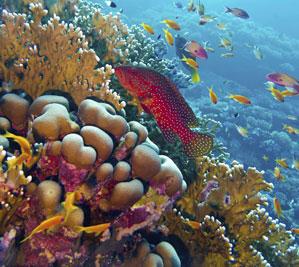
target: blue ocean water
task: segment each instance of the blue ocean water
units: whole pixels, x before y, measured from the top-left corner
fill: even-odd
[[[218,0],[200,1],[205,7],[206,14],[216,16],[216,20],[201,26],[199,24],[199,14],[187,12],[188,1],[132,0],[116,1],[117,8],[112,10],[123,9],[122,19],[129,25],[144,23],[150,24],[155,30],[157,34],[151,39],[156,40],[158,34],[163,34],[164,25],[159,22],[164,19],[172,19],[180,23],[181,29],[178,34],[188,40],[194,40],[200,43],[208,41],[210,46],[215,49],[215,53],[209,53],[208,60],[198,60],[202,82],[198,85],[191,85],[186,88],[180,89],[197,115],[205,115],[220,122],[222,126],[216,136],[227,148],[230,156],[246,166],[253,166],[265,171],[266,180],[273,183],[275,187],[274,191],[267,196],[270,204],[267,210],[275,217],[271,198],[278,196],[282,205],[284,217],[280,219],[290,227],[298,228],[299,224],[298,170],[293,167],[294,161],[299,159],[299,151],[298,134],[291,134],[282,129],[285,124],[299,129],[299,96],[287,97],[283,103],[274,99],[270,92],[265,89],[266,75],[272,72],[281,72],[299,78],[299,33],[297,19],[299,15],[299,1],[295,0],[280,1],[260,0],[247,1],[235,0]],[[218,46],[221,37],[227,37],[232,41],[234,57],[230,58],[222,58],[223,49]],[[286,169],[280,168],[286,179],[283,183],[275,179],[273,172],[277,164],[274,160],[284,158],[290,167]],[[248,12],[250,18],[246,20],[224,13],[225,6],[242,8]],[[250,98],[253,104],[249,106],[239,105],[226,97],[230,94],[238,94],[245,95]],[[207,88],[212,85],[218,97],[217,105],[211,104]],[[167,51],[167,59],[178,59],[174,48],[165,44]],[[248,132],[248,137],[241,136],[236,129],[236,125],[246,128]],[[258,61],[253,52],[255,45],[262,53],[262,59]],[[224,23],[227,29],[223,31],[216,27],[216,23]],[[176,8],[175,2],[183,4],[183,8]],[[187,72],[182,65],[181,70]]]

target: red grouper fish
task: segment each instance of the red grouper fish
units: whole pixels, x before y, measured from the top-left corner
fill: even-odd
[[[170,80],[161,74],[153,70],[142,67],[120,66],[115,68],[115,73],[122,86],[129,91],[132,96],[137,97],[144,111],[153,115],[159,127],[163,133],[167,141],[174,142],[176,137],[179,137],[184,147],[185,152],[192,157],[196,157],[206,154],[212,149],[213,143],[213,138],[209,135],[197,132],[191,130],[190,127],[198,127],[198,122],[196,116],[176,87]]]

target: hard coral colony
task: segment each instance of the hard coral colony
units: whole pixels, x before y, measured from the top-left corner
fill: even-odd
[[[287,266],[298,266],[298,249],[294,243],[294,238],[278,220],[273,220],[261,206],[268,204],[259,191],[272,189],[272,185],[264,181],[263,175],[254,168],[245,169],[235,161],[229,166],[210,156],[201,156],[213,150],[212,136],[207,133],[199,133],[190,129],[208,124],[203,119],[196,117],[175,86],[164,75],[184,83],[186,77],[180,73],[171,73],[170,61],[155,62],[154,44],[150,42],[143,52],[137,50],[148,40],[133,26],[131,30],[116,16],[103,14],[98,5],[83,1],[66,0],[60,1],[51,6],[47,1],[4,1],[0,29],[0,74],[1,84],[0,107],[0,236],[0,266],[231,266],[270,266],[273,260]],[[110,88],[111,83],[124,95],[120,82],[114,79],[114,68],[120,70],[119,65],[125,63],[135,65],[161,68],[161,76],[174,98],[166,106],[176,112],[172,121],[167,121],[156,105],[151,105],[152,96],[137,96],[137,103],[155,117],[132,116],[133,105],[126,105],[118,93]],[[168,139],[181,141],[185,152],[162,141],[162,134],[156,135],[158,125]],[[138,82],[159,83],[155,75],[151,81],[139,77]],[[151,70],[144,73],[150,77]],[[67,23],[54,14],[59,14]],[[181,128],[175,128],[178,121]],[[191,135],[196,141],[189,140]],[[143,124],[150,125],[147,129]]]

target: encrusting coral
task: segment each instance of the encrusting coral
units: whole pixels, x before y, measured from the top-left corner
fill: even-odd
[[[0,29],[0,75],[5,82],[13,82],[13,88],[23,88],[31,97],[35,98],[41,95],[46,91],[52,89],[59,89],[69,93],[78,105],[86,96],[97,96],[104,100],[113,103],[115,107],[119,110],[124,107],[124,103],[119,103],[119,96],[109,88],[110,77],[113,73],[113,69],[109,64],[104,67],[96,68],[100,60],[92,49],[88,49],[88,44],[80,28],[76,28],[71,24],[67,24],[63,22],[59,22],[59,17],[55,16],[50,19],[47,24],[42,24],[41,20],[47,14],[47,10],[43,9],[41,4],[30,4],[33,20],[28,21],[26,15],[22,14],[10,13],[4,10],[2,16],[3,23]]]

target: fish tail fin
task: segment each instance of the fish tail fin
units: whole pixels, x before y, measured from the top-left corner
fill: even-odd
[[[199,83],[201,80],[198,70],[192,69],[192,75],[191,73],[192,82],[195,83]]]
[[[74,226],[73,229],[76,230],[74,231],[79,233],[84,231],[84,227],[82,226]]]
[[[20,241],[20,243],[23,243],[30,239],[33,235],[33,233],[31,233],[31,234],[27,236],[27,237]]]
[[[297,94],[299,94],[299,83],[298,85],[296,84],[292,87],[296,90]]]
[[[197,132],[194,132],[190,130],[190,134],[188,136],[187,140],[182,140],[185,152],[191,157],[197,157],[202,156],[208,153],[212,150],[213,144],[213,139],[210,135]]]
[[[230,8],[226,6],[225,9],[225,13],[230,13],[232,11],[231,8]]]

